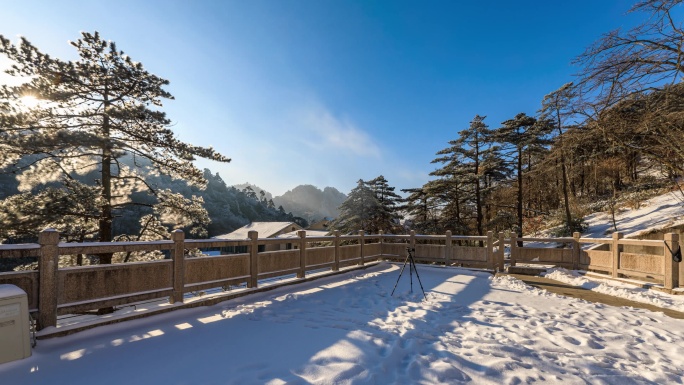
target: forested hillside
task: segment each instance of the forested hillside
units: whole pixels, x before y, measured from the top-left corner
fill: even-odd
[[[433,179],[422,186],[404,190],[408,195],[407,214],[416,231],[427,233],[483,234],[487,231],[515,230],[518,234],[533,233],[546,226],[558,226],[556,235],[567,235],[585,228],[582,217],[591,212],[601,210],[615,213],[621,206],[627,208],[663,188],[680,190],[679,182],[684,172],[684,86],[681,82],[684,65],[684,28],[678,1],[649,0],[638,3],[630,10],[644,22],[634,29],[608,31],[574,61],[580,70],[572,81],[553,90],[541,100],[539,106],[532,106],[503,122],[487,121],[485,111],[473,111],[474,117],[469,125],[454,128],[454,136],[434,158]]]

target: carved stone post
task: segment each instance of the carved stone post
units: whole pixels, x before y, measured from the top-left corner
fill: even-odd
[[[678,288],[680,284],[679,279],[679,263],[673,260],[673,255],[679,247],[679,240],[678,242],[679,235],[676,233],[667,233],[664,237],[665,244],[664,251],[664,288],[669,289]]]
[[[623,238],[623,233],[615,232],[612,236],[612,243],[611,247],[612,255],[612,277],[616,278],[619,276],[618,271],[620,264],[619,262],[621,247],[619,244],[619,240]]]
[[[580,268],[581,256],[581,247],[580,240],[581,234],[578,232],[574,232],[573,235],[573,261],[572,259],[573,270],[577,270]]]
[[[247,286],[250,288],[256,288],[258,285],[258,231],[248,231],[248,238],[250,239],[249,254],[250,254],[249,261],[249,268],[250,278]]]
[[[185,251],[184,242],[185,236],[183,230],[178,229],[171,232],[171,239],[174,243],[171,252],[171,256],[173,263],[173,269],[172,280],[173,290],[172,295],[169,300],[170,303],[183,303],[184,285],[185,257]]]
[[[379,255],[377,259],[377,260],[381,260],[384,256],[383,252],[384,238],[384,232],[385,231],[381,230],[379,232]]]
[[[297,278],[304,278],[306,270],[306,253],[307,251],[306,232],[307,231],[303,230],[298,231],[298,235],[300,238],[299,256],[300,261],[300,265],[299,270],[297,274]]]
[[[499,272],[504,270],[504,263],[505,241],[505,236],[504,232],[499,232],[498,236],[499,240],[499,246],[497,254],[496,263],[496,268]]]
[[[452,251],[452,234],[451,230],[447,230],[445,236],[445,263],[446,267],[451,265]]]
[[[358,232],[359,236],[360,254],[360,260],[359,265],[363,266],[365,262],[365,257],[364,253],[365,253],[364,249],[365,239],[365,234],[364,230],[359,230]]]
[[[42,231],[39,235],[39,242],[40,246],[39,257],[39,299],[38,303],[39,313],[37,321],[37,328],[40,330],[57,324],[58,281],[58,265],[59,251],[58,247],[59,241],[59,231],[49,228]]]
[[[510,239],[511,244],[510,242],[511,247],[510,252],[510,266],[515,266],[516,264],[516,260],[518,256],[519,249],[518,244],[518,240],[517,235],[515,232],[511,232]]]
[[[332,270],[334,271],[338,271],[339,269],[340,253],[340,232],[339,230],[335,230],[333,234],[334,234],[334,260]]]
[[[486,244],[487,265],[488,269],[494,270],[496,266],[493,250],[493,239],[494,241],[493,232],[488,230],[487,235],[487,246]]]

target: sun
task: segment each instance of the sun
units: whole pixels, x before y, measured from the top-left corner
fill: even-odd
[[[26,95],[19,98],[19,105],[26,110],[36,108],[40,104],[40,100],[33,95]]]

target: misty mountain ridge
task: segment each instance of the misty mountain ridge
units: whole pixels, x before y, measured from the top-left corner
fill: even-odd
[[[300,185],[286,192],[281,196],[271,198],[272,194],[255,185],[248,183],[233,185],[233,187],[241,191],[249,186],[259,197],[261,191],[263,191],[267,199],[272,199],[276,207],[281,206],[287,212],[291,212],[293,215],[304,218],[310,222],[327,218],[335,218],[339,216],[339,208],[348,196],[333,187],[326,187],[322,190],[312,185]]]
[[[339,216],[339,208],[348,197],[333,187],[325,187],[322,191],[313,185],[300,185],[286,192],[282,195],[273,199],[276,206],[282,205],[285,210],[310,221],[319,220],[325,218],[335,218]]]

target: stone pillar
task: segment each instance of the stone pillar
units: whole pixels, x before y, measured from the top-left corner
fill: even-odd
[[[486,247],[487,263],[487,268],[493,270],[494,270],[496,266],[495,259],[493,251],[493,242],[494,238],[493,233],[492,231],[488,231],[487,234],[487,243]]]
[[[365,262],[365,257],[364,253],[365,253],[364,249],[365,239],[365,234],[364,230],[359,230],[358,233],[359,237],[360,253],[360,260],[359,265],[363,266]]]
[[[510,256],[510,266],[515,266],[516,264],[516,260],[518,256],[519,249],[518,246],[518,242],[517,233],[511,232],[510,245],[511,245]]]
[[[306,236],[306,232],[307,231],[303,230],[298,231],[298,235],[300,238],[299,257],[300,261],[300,265],[299,270],[297,274],[297,278],[304,278],[306,271],[306,252],[307,247]]]
[[[256,288],[258,285],[258,231],[248,231],[248,238],[250,239],[249,254],[249,269],[250,277],[247,285],[249,289],[250,288]]]
[[[42,231],[39,235],[39,242],[40,246],[39,257],[39,298],[38,305],[39,313],[37,321],[37,329],[40,330],[48,327],[57,325],[58,282],[58,269],[59,251],[58,247],[59,241],[59,232],[51,227]]]
[[[676,233],[667,233],[664,237],[665,244],[664,251],[664,288],[669,289],[678,288],[680,284],[679,279],[679,263],[673,260],[673,255],[679,247],[678,239],[679,235]]]
[[[185,254],[184,242],[185,236],[183,230],[178,229],[171,232],[171,239],[173,242],[173,247],[171,251],[171,258],[173,262],[173,266],[172,281],[173,291],[169,301],[171,303],[183,303],[184,285],[185,258],[184,254]]]
[[[384,254],[383,255],[384,236],[384,232],[385,231],[381,230],[379,232],[379,257],[376,259],[380,260],[383,258]]]
[[[579,239],[580,241],[581,234],[578,232],[574,232],[573,235],[573,239],[574,239],[572,244],[573,250],[573,258],[572,262],[573,270],[579,270],[580,266],[581,258],[581,245]]]
[[[623,238],[624,234],[620,232],[615,232],[612,236],[611,253],[612,251],[612,277],[616,278],[619,276],[618,271],[620,264],[619,262],[621,247],[618,242]]]
[[[339,230],[335,230],[333,234],[334,234],[334,260],[332,268],[333,271],[338,271],[339,269],[340,253],[340,232]]]
[[[498,236],[499,240],[499,246],[497,254],[496,263],[496,267],[498,271],[502,272],[504,269],[504,263],[505,241],[505,236],[504,232],[499,232]]]
[[[452,251],[452,234],[451,230],[447,230],[445,236],[445,263],[446,267],[451,265]]]

